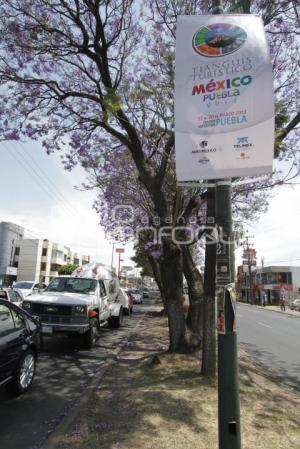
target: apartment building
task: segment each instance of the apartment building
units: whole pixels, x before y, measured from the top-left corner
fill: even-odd
[[[23,238],[24,234],[24,228],[13,223],[7,222],[0,222],[0,286],[4,285],[8,285],[12,283],[16,278],[17,270],[14,265],[13,261],[16,242]]]
[[[61,266],[69,263],[78,265],[82,265],[90,262],[90,257],[85,255],[81,255],[73,251],[68,247],[52,242],[46,239],[21,239],[16,243],[14,257],[14,265],[17,269],[17,281],[25,280],[37,282],[42,282],[48,284],[51,279],[59,274],[58,273]]]

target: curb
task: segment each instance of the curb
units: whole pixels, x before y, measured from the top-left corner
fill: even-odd
[[[254,307],[258,309],[266,310],[270,312],[280,313],[281,314],[285,316],[288,316],[294,318],[300,318],[300,312],[299,315],[292,314],[288,312],[283,312],[280,310],[269,309],[265,307],[256,305],[254,305],[247,303],[239,302],[236,304],[240,305],[244,305],[250,307]]]
[[[129,333],[127,337],[116,352],[112,360],[105,362],[101,365],[98,366],[101,371],[99,377],[95,374],[90,383],[83,393],[79,399],[70,405],[70,410],[61,420],[53,432],[49,436],[45,442],[41,445],[41,449],[57,449],[60,441],[60,437],[66,434],[71,425],[75,420],[80,411],[88,402],[98,384],[100,384],[109,368],[115,363],[120,354],[124,349],[128,343],[131,336],[136,330],[147,314],[149,312],[145,312],[141,317],[133,329]]]

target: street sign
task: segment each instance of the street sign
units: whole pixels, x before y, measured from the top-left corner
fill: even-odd
[[[6,271],[6,275],[11,275],[16,276],[17,274],[17,269],[16,267],[8,266],[7,265]]]
[[[272,70],[266,38],[262,21],[257,15],[230,15],[192,16],[179,16],[177,21],[176,42],[175,93],[175,134],[176,170],[178,183],[194,182],[203,179],[216,179],[234,176],[248,176],[271,172],[274,148],[274,100]]]
[[[124,253],[125,251],[125,249],[123,248],[116,248],[115,252],[118,253]]]

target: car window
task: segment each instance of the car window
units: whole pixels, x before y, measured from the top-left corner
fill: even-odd
[[[9,299],[11,302],[15,302],[19,301],[18,297],[15,291],[11,291],[7,294],[9,295]]]
[[[2,304],[0,304],[0,336],[4,336],[9,334],[15,330],[14,320],[13,319],[10,310],[6,305]]]
[[[7,292],[5,291],[0,291],[0,298],[7,299]]]
[[[89,294],[91,292],[95,292],[97,284],[97,281],[94,279],[83,278],[77,277],[59,277],[52,280],[47,288],[47,291],[69,292]]]
[[[106,295],[106,291],[104,283],[101,279],[99,282],[100,286],[100,293],[101,297],[107,296]]]
[[[19,294],[20,293],[16,291],[15,293],[17,298],[17,302],[22,302],[23,300],[22,296]]]
[[[13,317],[15,326],[16,329],[20,329],[25,328],[25,321],[23,316],[19,313],[12,309],[11,308],[11,313]]]
[[[33,282],[18,282],[14,284],[14,288],[27,289],[31,289],[33,285]]]

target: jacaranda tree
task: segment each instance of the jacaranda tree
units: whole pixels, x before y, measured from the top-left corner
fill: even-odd
[[[59,151],[63,154],[66,169],[70,169],[79,161],[85,161],[86,166],[97,164],[105,165],[107,158],[120,158],[120,151],[129,156],[138,181],[149,197],[154,214],[166,227],[174,217],[173,204],[178,204],[175,193],[172,202],[166,184],[174,149],[173,108],[174,40],[177,15],[207,13],[207,2],[160,0],[145,2],[130,0],[0,0],[1,47],[0,58],[1,97],[0,126],[3,139],[19,139],[23,136],[41,141],[48,152]],[[225,7],[250,9],[261,14],[265,21],[273,55],[276,94],[283,125],[278,130],[275,155],[280,159],[289,158],[297,169],[296,127],[300,119],[296,98],[299,73],[299,54],[296,41],[298,34],[294,31],[299,19],[294,1],[260,1],[223,2]],[[162,255],[161,263],[170,332],[170,349],[176,351],[185,348],[185,322],[181,304],[182,276],[182,251],[180,245],[173,242],[170,235],[164,235],[161,244]]]

